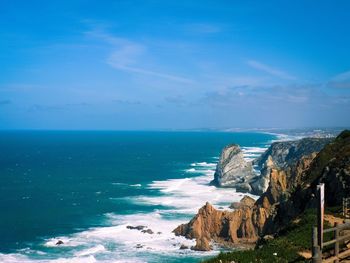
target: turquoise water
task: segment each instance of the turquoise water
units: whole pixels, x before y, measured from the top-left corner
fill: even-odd
[[[1,131],[0,136],[0,207],[1,211],[0,226],[0,261],[11,262],[31,260],[46,262],[50,260],[88,262],[187,262],[196,261],[202,254],[190,251],[179,251],[179,245],[190,241],[173,237],[171,230],[179,223],[186,222],[202,204],[208,201],[218,205],[227,205],[233,199],[242,196],[231,189],[217,189],[207,184],[212,177],[216,162],[222,148],[229,143],[237,143],[245,147],[246,159],[256,157],[275,136],[261,133],[187,132],[170,132],[44,131]],[[146,224],[156,233],[152,235],[135,230],[126,229],[126,225]],[[54,244],[60,239],[65,243],[59,247]],[[139,243],[143,248],[136,248]]]

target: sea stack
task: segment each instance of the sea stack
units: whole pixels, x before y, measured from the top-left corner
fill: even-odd
[[[216,170],[212,184],[221,187],[233,187],[242,192],[250,192],[251,188],[249,182],[254,176],[253,168],[251,163],[244,160],[243,153],[237,144],[232,144],[225,147],[222,151],[219,162],[216,168]]]

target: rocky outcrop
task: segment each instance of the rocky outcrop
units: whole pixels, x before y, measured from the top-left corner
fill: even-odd
[[[240,191],[245,192],[251,191],[251,188],[248,182],[255,176],[251,162],[246,162],[243,156],[243,153],[238,145],[233,144],[224,148],[221,154],[220,159],[215,172],[214,177],[212,184],[216,185],[220,187],[233,187]]]
[[[286,141],[276,142],[272,143],[270,147],[258,158],[253,162],[261,168],[265,166],[266,161],[270,158],[276,166],[276,167],[281,168],[286,167],[292,164],[297,162],[302,157],[313,153],[318,152],[323,149],[325,145],[326,145],[334,139],[332,138],[303,138],[303,139],[291,141]]]
[[[262,156],[255,160],[253,164],[258,166],[261,171],[261,175],[250,180],[250,185],[253,193],[259,195],[266,191],[269,184],[269,181],[271,169],[285,169],[290,166],[294,164],[303,157],[319,152],[322,148],[332,140],[331,138],[304,138],[304,139],[293,141],[276,142],[271,145],[266,152],[262,154]]]
[[[226,211],[222,211],[215,209],[211,204],[207,203],[201,208],[198,213],[189,223],[178,226],[174,231],[175,234],[184,236],[190,239],[196,239],[196,245],[191,249],[207,251],[211,249],[209,242],[212,240],[223,245],[229,245],[241,243],[254,243],[258,237],[257,233],[251,220],[246,220],[252,218],[252,210],[248,207],[243,207],[232,212]]]
[[[275,234],[306,209],[315,205],[315,190],[318,183],[322,182],[326,183],[326,205],[340,205],[343,196],[350,196],[350,131],[344,131],[333,141],[324,147],[318,154],[314,152],[290,162],[282,168],[278,167],[271,167],[269,174],[269,185],[267,189],[254,204],[246,197],[241,200],[240,204],[234,204],[235,211],[224,211],[218,210],[208,203],[200,209],[198,213],[189,223],[181,225],[174,230],[174,234],[196,239],[196,245],[193,249],[204,250],[210,249],[210,240],[223,245],[230,245],[254,243],[261,237]]]
[[[343,197],[350,197],[350,131],[347,130],[342,132],[339,136],[320,151],[302,181],[303,185],[313,185],[320,183],[325,183],[326,190],[325,195],[326,202],[329,206],[340,205],[342,201]]]
[[[233,202],[230,206],[231,209],[239,209],[245,207],[249,207],[249,208],[254,206],[255,202],[256,201],[252,198],[248,196],[244,196],[240,201],[241,202]]]

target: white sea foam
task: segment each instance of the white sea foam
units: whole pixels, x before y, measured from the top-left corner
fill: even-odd
[[[139,188],[143,185],[139,184],[130,184],[118,182],[113,182],[112,185],[114,185],[124,187],[130,187]]]
[[[141,184],[130,184],[131,187],[135,187],[138,188],[142,186]]]
[[[216,163],[215,163],[199,162],[197,163],[192,163],[191,166],[200,167],[216,167]]]
[[[247,161],[252,161],[260,156],[261,156],[261,154],[267,150],[267,147],[242,147],[242,150],[244,158]]]
[[[94,246],[94,247],[83,250],[75,254],[79,257],[84,256],[85,256],[97,253],[104,251],[106,251],[105,247],[103,245],[99,244],[100,245]]]

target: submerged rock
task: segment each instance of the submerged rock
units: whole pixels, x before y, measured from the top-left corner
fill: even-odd
[[[248,192],[252,190],[248,182],[254,175],[252,164],[250,162],[246,162],[243,157],[243,153],[238,145],[232,144],[224,148],[221,154],[219,162],[216,169],[212,183],[213,184],[220,187],[233,187],[243,192]]]
[[[132,226],[128,225],[128,226],[125,227],[132,230],[136,229],[134,230],[139,230],[139,231],[144,229],[145,228],[147,227],[142,225],[136,226]]]
[[[179,249],[182,250],[188,249],[189,247],[183,244],[182,243]]]
[[[56,245],[61,245],[65,243],[61,240],[58,240],[56,243]]]
[[[140,232],[144,233],[153,234],[155,233],[150,229],[146,229],[148,230],[143,230]]]

